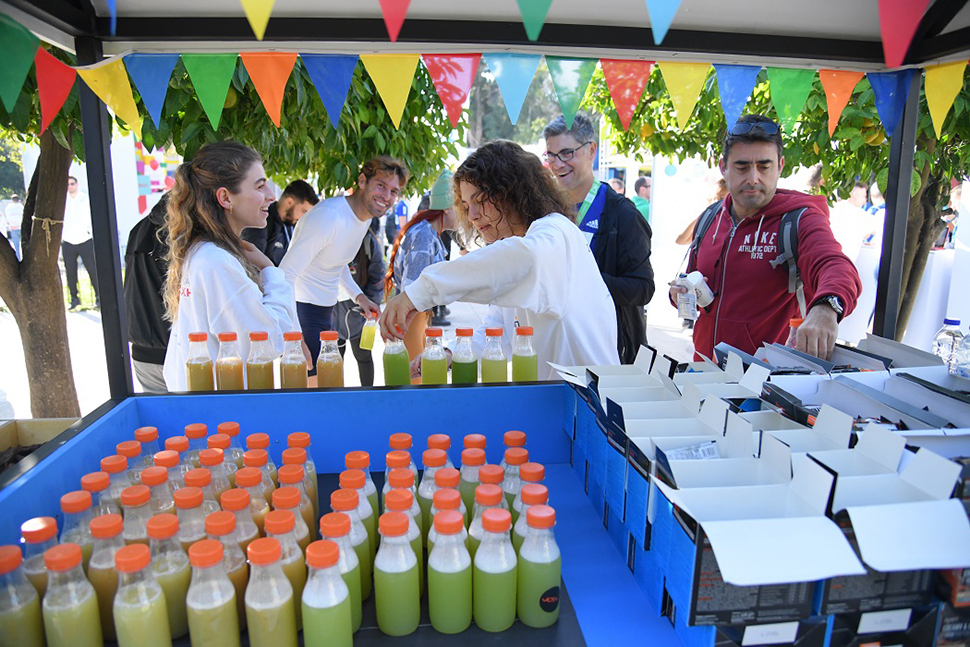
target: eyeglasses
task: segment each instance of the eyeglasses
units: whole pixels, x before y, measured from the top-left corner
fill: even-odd
[[[543,156],[545,161],[550,163],[557,158],[562,162],[569,162],[574,158],[577,151],[578,151],[591,142],[587,141],[582,144],[578,147],[573,149],[566,149],[562,150],[558,153],[554,153],[549,151],[546,151]]]
[[[774,135],[778,133],[780,128],[777,123],[769,121],[759,122],[740,122],[735,124],[728,133],[732,136],[743,136],[750,133],[754,130],[758,130],[767,135]]]

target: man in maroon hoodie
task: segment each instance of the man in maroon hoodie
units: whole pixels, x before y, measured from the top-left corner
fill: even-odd
[[[779,226],[784,213],[805,208],[798,225],[798,266],[804,286],[808,311],[797,333],[797,349],[828,360],[836,342],[839,321],[853,310],[862,287],[856,268],[843,253],[830,228],[826,198],[776,188],[784,163],[779,125],[760,115],[746,115],[733,127],[725,139],[719,165],[729,192],[688,263],[688,271],[700,270],[714,294],[714,301],[701,311],[693,332],[695,352],[713,358],[713,347],[722,341],[752,355],[763,343],[786,342],[790,319],[800,316],[796,295],[788,292],[789,277],[786,265],[773,268],[770,262],[778,257]],[[669,291],[672,303],[685,288],[673,285]]]

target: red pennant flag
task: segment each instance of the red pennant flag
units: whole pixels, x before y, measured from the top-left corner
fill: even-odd
[[[396,42],[407,13],[410,4],[410,0],[380,0],[383,16],[391,42]]]
[[[481,54],[442,54],[438,55],[424,54],[423,60],[451,122],[453,127],[457,127],[460,120],[464,104],[467,98],[474,80],[480,62]]]
[[[829,118],[829,133],[831,137],[834,133],[843,110],[851,98],[853,90],[864,75],[862,72],[831,70],[821,69],[819,73],[820,80],[826,93]]]
[[[244,52],[240,55],[266,111],[275,125],[280,128],[280,120],[282,101],[288,79],[296,62],[297,53],[270,52]]]
[[[57,115],[70,93],[76,80],[77,74],[75,69],[61,62],[42,47],[39,47],[35,56],[35,63],[39,97],[41,107],[42,123],[41,133],[43,133]]]
[[[879,14],[881,35],[887,68],[895,68],[901,66],[917,29],[929,3],[929,0],[879,0]]]
[[[654,65],[654,61],[601,59],[601,63],[608,88],[619,118],[625,130],[629,130],[633,115],[642,96],[646,83]]]

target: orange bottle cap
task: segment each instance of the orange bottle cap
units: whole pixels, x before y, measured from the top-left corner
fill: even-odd
[[[803,319],[801,318],[793,318],[791,319],[790,320],[790,327],[798,327],[803,323]]]
[[[503,496],[503,492],[502,488],[494,484],[485,484],[477,486],[475,493],[475,501],[479,504],[485,506],[494,506],[499,504]]]
[[[179,522],[177,516],[173,514],[167,513],[165,514],[159,514],[154,516],[147,521],[146,527],[149,538],[158,540],[167,539],[176,535],[179,527]]]
[[[184,480],[187,486],[192,486],[201,488],[211,484],[211,474],[207,468],[196,468],[185,473]]]
[[[351,521],[349,516],[343,513],[337,512],[333,512],[324,515],[321,517],[319,526],[321,535],[328,538],[337,538],[342,537],[350,533],[351,527]]]
[[[179,462],[179,452],[172,450],[164,450],[154,454],[153,459],[154,465],[165,468],[173,468],[177,466]]]
[[[268,453],[263,449],[251,449],[243,453],[243,462],[246,467],[262,467],[268,463]]]
[[[274,538],[258,538],[250,543],[247,548],[247,556],[250,563],[256,565],[266,565],[271,564],[279,560],[281,556],[281,546],[279,541]]]
[[[305,432],[294,432],[287,436],[288,447],[298,447],[306,449],[310,446],[311,442],[310,434]]]
[[[237,471],[235,478],[237,486],[242,487],[252,487],[260,485],[262,481],[262,473],[260,469],[255,467],[245,467]]]
[[[389,485],[393,488],[411,488],[414,484],[414,474],[409,469],[403,468],[395,468],[390,471],[387,478]]]
[[[91,520],[89,524],[90,531],[93,537],[99,539],[107,539],[115,537],[122,533],[123,529],[123,517],[118,514],[107,514],[100,515]]]
[[[366,477],[363,471],[359,469],[349,469],[342,472],[339,477],[339,487],[345,489],[357,489],[364,488],[366,484]]]
[[[127,469],[127,458],[120,455],[112,455],[101,459],[100,464],[101,470],[110,474],[120,473]]]
[[[230,445],[230,438],[227,434],[217,433],[207,438],[207,444],[208,448],[216,448],[224,450],[228,449]]]
[[[201,465],[208,467],[219,465],[224,461],[224,457],[223,450],[218,448],[209,448],[207,449],[200,450],[199,455],[199,461]]]
[[[262,433],[255,433],[247,436],[246,439],[246,443],[247,449],[266,449],[269,447],[270,441],[268,434]]]
[[[511,525],[511,515],[509,511],[499,508],[493,508],[484,511],[482,515],[482,526],[485,531],[492,532],[505,532],[509,530]]]
[[[221,562],[223,558],[223,546],[221,542],[217,540],[205,539],[194,542],[189,548],[188,554],[191,565],[198,568],[203,568],[213,566]]]
[[[384,497],[384,501],[385,509],[396,511],[409,511],[413,504],[413,496],[410,490],[402,489],[391,489]]]
[[[486,336],[492,337],[495,336],[502,336],[504,331],[503,328],[486,328]]]
[[[179,452],[183,452],[189,450],[189,442],[187,436],[174,436],[165,440],[165,449]]]
[[[454,468],[441,468],[435,474],[435,483],[438,487],[449,488],[457,488],[460,483],[460,471]]]
[[[453,534],[460,533],[464,526],[464,516],[456,510],[450,509],[446,509],[437,513],[434,518],[434,527],[437,532],[443,534]]]
[[[220,342],[226,342],[237,341],[237,333],[233,332],[221,332],[223,333],[218,333],[217,337]]]
[[[526,436],[525,432],[512,430],[505,432],[503,439],[506,447],[523,447],[526,443]]]
[[[409,450],[412,446],[413,440],[411,434],[400,432],[392,434],[389,439],[389,445],[394,450]]]
[[[131,440],[127,441],[124,441],[116,445],[116,453],[130,459],[131,458],[137,458],[141,453],[141,443],[135,440]]]
[[[486,449],[486,437],[481,434],[467,434],[463,440],[463,445],[464,449],[472,449],[472,448],[484,450]]]
[[[307,460],[307,453],[305,449],[301,447],[291,447],[284,450],[281,457],[284,465],[303,465]]]
[[[475,331],[471,328],[456,328],[456,337],[473,337]]]
[[[398,536],[405,535],[408,531],[410,521],[408,515],[401,512],[387,512],[379,517],[379,531],[382,536]]]
[[[264,341],[268,340],[268,332],[262,331],[254,331],[249,333],[249,337],[250,341]]]
[[[278,468],[278,478],[280,483],[291,484],[295,484],[301,482],[304,478],[304,468],[300,465],[289,464],[291,465],[285,465]]]
[[[233,488],[222,493],[220,497],[220,502],[223,509],[229,511],[237,511],[242,510],[248,507],[251,499],[248,491],[240,488]]]
[[[299,506],[301,501],[301,496],[299,490],[294,487],[281,487],[273,491],[272,496],[272,504],[275,509],[289,509]]]
[[[462,450],[462,464],[469,466],[480,466],[485,464],[485,449],[473,448]]]
[[[548,489],[544,485],[533,483],[529,483],[522,486],[520,490],[521,500],[524,504],[531,505],[545,504],[548,500]]]
[[[240,425],[238,422],[230,421],[220,423],[217,427],[217,432],[220,434],[224,434],[233,437],[239,435],[240,431]]]
[[[81,479],[81,485],[82,489],[92,492],[101,492],[108,488],[110,484],[110,478],[106,472],[98,471],[84,475]]]
[[[428,437],[427,444],[429,449],[435,449],[448,450],[451,446],[451,438],[446,434],[434,434]]]
[[[357,509],[359,502],[359,496],[356,490],[339,489],[332,492],[330,500],[332,510],[339,512],[344,512]]]
[[[264,527],[266,532],[276,534],[282,534],[288,532],[293,531],[295,527],[295,518],[294,514],[290,509],[284,510],[274,510],[267,513],[264,519]]]
[[[57,523],[55,518],[51,517],[37,517],[25,521],[21,526],[21,534],[25,543],[40,543],[51,540],[57,536]]]
[[[426,337],[441,337],[443,333],[441,328],[432,327],[428,327],[425,331]]]
[[[283,332],[283,337],[285,341],[302,341],[303,339],[302,332],[298,331]]]
[[[534,528],[541,529],[545,529],[552,528],[555,524],[556,514],[554,509],[547,505],[532,505],[527,511],[527,525]]]
[[[338,335],[337,331],[320,331],[320,341],[334,341],[338,340]]]
[[[146,468],[141,472],[141,479],[143,484],[147,486],[156,486],[165,483],[168,479],[168,472],[165,467],[157,466]]]
[[[135,430],[134,435],[134,439],[142,443],[152,442],[158,440],[158,431],[156,427],[148,426],[142,427]]]
[[[528,450],[523,447],[511,447],[505,451],[505,460],[508,465],[521,465],[528,462]]]
[[[176,490],[173,494],[175,506],[180,509],[187,509],[196,507],[201,505],[203,501],[203,493],[200,487],[189,486]]]
[[[147,504],[150,499],[150,491],[148,487],[144,485],[129,486],[121,491],[121,504],[124,506],[137,506]]]
[[[339,547],[335,542],[324,540],[319,540],[311,543],[307,546],[306,553],[306,559],[308,566],[319,569],[328,568],[337,564],[339,557]]]
[[[23,560],[23,556],[19,547],[14,545],[7,545],[5,546],[0,546],[0,575],[6,574],[19,567]]]
[[[398,468],[408,468],[411,463],[411,458],[409,452],[402,450],[394,450],[386,454],[386,466],[391,469]]]
[[[189,342],[205,342],[208,338],[208,334],[205,332],[194,332],[188,334]]]
[[[205,521],[205,529],[207,534],[215,536],[224,536],[231,533],[235,530],[236,522],[234,514],[228,511],[217,511],[206,516]]]
[[[190,439],[196,439],[205,437],[207,433],[207,426],[203,423],[192,423],[185,426],[184,431],[185,436]]]
[[[69,514],[82,512],[89,509],[92,505],[92,497],[90,492],[85,490],[80,490],[67,493],[61,497],[60,502],[61,508],[63,512]]]
[[[442,449],[428,449],[423,452],[422,457],[422,462],[425,467],[441,467],[445,465],[447,457],[446,452]]]
[[[441,510],[456,510],[460,509],[461,498],[459,491],[451,488],[446,488],[435,491],[433,497],[433,504],[436,509]]]
[[[516,328],[516,334],[523,336],[531,336],[535,333],[533,327],[529,326],[522,326]]]
[[[78,544],[70,543],[63,543],[47,550],[44,554],[44,559],[45,567],[50,571],[66,571],[76,567],[81,564],[82,558],[82,552],[81,548]],[[147,551],[149,547],[141,545]]]
[[[365,469],[369,467],[370,463],[369,454],[364,451],[353,451],[346,454],[345,459],[345,466],[350,469]]]
[[[520,466],[519,474],[521,481],[534,483],[541,482],[544,478],[545,468],[544,470],[544,465],[534,462],[527,462]]]
[[[501,466],[495,465],[484,465],[479,470],[479,481],[483,484],[496,484],[501,485],[505,477],[505,471]]]

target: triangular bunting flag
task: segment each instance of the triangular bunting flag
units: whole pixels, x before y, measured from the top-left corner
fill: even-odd
[[[658,62],[663,77],[674,107],[675,116],[680,127],[684,129],[695,107],[711,64],[701,63]]]
[[[271,52],[241,52],[240,56],[259,96],[272,121],[276,126],[280,127],[281,106],[287,82],[295,64],[297,53]]]
[[[629,130],[633,115],[642,97],[645,86],[652,70],[653,61],[630,60],[600,59],[605,79],[618,116],[625,130]]]
[[[359,56],[374,83],[376,88],[395,127],[399,128],[400,122],[407,100],[420,56],[416,54],[372,54]]]
[[[9,113],[13,111],[21,90],[36,56],[40,40],[28,30],[5,15],[0,15],[0,40],[4,45],[3,53],[6,62],[0,67],[0,98]]]
[[[396,42],[404,21],[410,4],[410,0],[379,0],[388,34],[392,42]]]
[[[218,129],[229,86],[236,66],[237,54],[183,54],[181,58],[186,68],[200,102],[214,130]]]
[[[901,66],[917,29],[929,3],[929,0],[879,0],[879,12],[880,28],[886,64],[890,68],[895,68]]]
[[[539,37],[548,13],[553,0],[517,0],[520,12],[527,36],[530,41],[536,41]]]
[[[816,71],[809,69],[802,69],[769,67],[767,71],[769,82],[771,100],[784,131],[791,137],[799,116],[811,90]]]
[[[124,57],[125,66],[149,113],[156,128],[160,125],[163,106],[173,70],[178,61],[179,54],[129,54]]]
[[[964,71],[967,65],[967,60],[927,67],[925,79],[925,94],[932,121],[938,138],[941,136],[944,121],[957,95],[963,87],[964,77]]]
[[[41,108],[42,122],[41,133],[43,133],[54,119],[69,95],[74,84],[77,74],[75,69],[62,63],[42,47],[38,47],[35,58],[36,74],[37,78],[39,99]]]
[[[651,29],[654,39],[655,45],[660,45],[664,39],[681,4],[681,0],[646,0],[646,4],[649,16]]]
[[[340,116],[348,94],[357,62],[359,56],[353,55],[301,54],[301,59],[323,103],[330,122],[336,130],[339,125]]]
[[[546,56],[546,60],[565,120],[567,128],[571,128],[574,117],[585,96],[586,90],[596,67],[597,59],[575,59],[550,56]]]
[[[483,58],[495,78],[507,110],[511,123],[516,124],[526,95],[541,61],[541,55],[499,53],[495,54],[483,54]]]
[[[910,83],[914,75],[921,71],[917,69],[908,69],[893,72],[879,73],[868,73],[867,77],[873,89],[876,108],[885,130],[887,137],[891,138],[901,118],[903,110],[909,91]]]
[[[107,6],[109,13],[109,31],[112,36],[116,35],[117,27],[117,21],[116,0],[107,0]]]
[[[451,122],[453,127],[457,127],[461,117],[463,107],[471,88],[480,62],[481,54],[424,54],[422,58]]]
[[[721,104],[725,115],[727,127],[730,131],[737,122],[757,81],[757,77],[762,67],[757,66],[714,64]]]
[[[822,69],[819,73],[820,80],[826,93],[829,119],[829,134],[832,138],[843,110],[851,98],[854,89],[865,74],[860,72]]]
[[[266,28],[274,6],[275,0],[240,0],[248,21],[258,41],[263,40]]]
[[[116,57],[105,63],[100,63],[90,67],[83,67],[77,68],[77,72],[88,86],[114,114],[121,118],[137,136],[141,139],[141,125],[142,121],[133,97],[131,86],[122,58]]]

